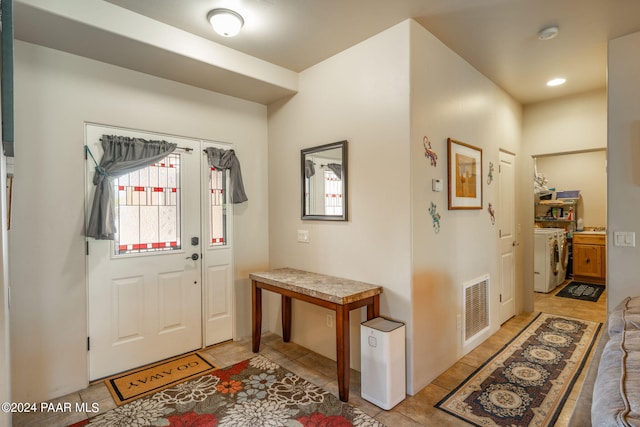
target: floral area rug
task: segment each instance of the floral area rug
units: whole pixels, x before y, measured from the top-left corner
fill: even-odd
[[[224,369],[220,369],[116,408],[90,419],[72,425],[71,427],[89,426],[93,427],[102,426],[124,427],[137,426],[212,427],[219,426],[236,427],[285,426],[342,427],[352,426],[379,427],[383,425],[360,410],[339,400],[336,396],[314,385],[260,355]]]
[[[600,323],[541,313],[509,343],[435,406],[476,426],[553,426],[569,394],[584,365],[600,329]]]

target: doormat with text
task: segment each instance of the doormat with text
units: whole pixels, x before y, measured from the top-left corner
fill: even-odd
[[[587,301],[596,302],[605,289],[605,285],[587,283],[583,282],[572,281],[554,296],[570,298]]]
[[[121,405],[177,384],[215,369],[215,366],[196,353],[183,356],[149,366],[105,379],[105,382],[117,405]]]

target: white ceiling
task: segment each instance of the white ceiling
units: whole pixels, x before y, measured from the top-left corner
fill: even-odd
[[[525,104],[606,87],[606,56],[607,40],[640,31],[640,0],[106,0],[112,4],[216,43],[295,72],[303,70],[373,35],[409,18],[413,18],[476,68],[519,101]],[[16,38],[85,55],[80,47],[70,48],[68,39],[91,40],[92,25],[70,25],[66,21],[63,32],[53,24],[33,25],[34,13],[26,13],[32,9],[19,6],[26,4],[48,7],[46,0],[17,0],[15,23]],[[212,31],[206,19],[207,11],[217,7],[232,8],[244,16],[245,25],[240,35],[234,38],[223,38]],[[123,59],[113,58],[115,52],[122,52],[121,46],[109,45],[118,41],[103,36],[98,44],[92,45],[87,56],[146,72],[135,64],[135,58]],[[181,76],[179,67],[165,77],[219,91],[213,83],[207,85],[205,69],[197,82],[194,76]],[[559,25],[560,32],[557,38],[547,41],[538,40],[535,33],[550,24]],[[545,82],[556,75],[565,77],[569,80],[563,87],[547,88]],[[282,94],[274,92],[255,101],[267,102]],[[60,3],[82,3],[88,0],[65,0]],[[190,67],[184,66],[184,73],[193,72]]]

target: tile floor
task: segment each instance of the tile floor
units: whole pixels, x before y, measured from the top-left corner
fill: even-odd
[[[414,396],[409,396],[390,411],[383,410],[360,397],[360,373],[352,370],[350,390],[350,402],[389,427],[422,426],[468,426],[470,425],[434,407],[435,404],[513,337],[532,320],[536,313],[526,313],[510,319],[492,336]],[[263,335],[260,353],[319,386],[337,395],[336,365],[333,361],[293,343],[283,343],[280,337],[274,334]],[[535,294],[535,310],[601,322],[606,319],[606,291],[597,303],[587,302],[553,296],[553,292],[549,294]],[[95,415],[96,413],[70,412],[59,414],[51,413],[17,414],[13,419],[14,427],[34,426],[63,427]],[[204,352],[216,366],[227,366],[253,356],[250,340],[224,343],[207,349]],[[114,408],[115,404],[103,382],[99,382],[84,390],[53,400],[52,403],[70,403],[74,409],[76,403],[86,402],[90,408],[93,403],[98,403],[100,412]],[[566,426],[582,382],[583,373],[574,388],[555,427]]]

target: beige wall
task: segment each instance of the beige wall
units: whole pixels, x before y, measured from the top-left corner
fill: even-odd
[[[522,110],[520,105],[419,25],[412,23],[411,99],[412,113],[411,158],[412,180],[412,291],[414,356],[413,374],[416,390],[425,386],[471,349],[463,346],[463,330],[457,327],[457,316],[462,316],[463,284],[487,274],[490,278],[491,326],[483,338],[488,337],[499,328],[499,243],[498,223],[493,224],[487,211],[488,203],[492,203],[499,219],[498,175],[499,153],[501,149],[516,154],[516,163],[519,158]],[[447,173],[447,141],[449,137],[482,149],[483,210],[448,210]],[[428,137],[438,157],[437,166],[432,166],[426,157],[423,142],[424,135]],[[435,203],[440,217],[440,231],[435,233],[429,210],[431,202]],[[516,279],[517,313],[522,311],[521,281]],[[443,192],[432,192],[432,179],[442,179]],[[487,184],[489,161],[495,166],[492,184]]]
[[[607,94],[604,88],[603,89],[572,96],[526,105],[524,109],[523,138],[528,153],[534,156],[549,154],[567,153],[606,148],[607,128]]]
[[[579,205],[578,217],[583,219],[583,227],[606,227],[606,219],[607,195],[606,187],[607,181],[607,166],[606,151],[601,150],[589,152],[536,157],[537,170],[548,179],[548,187],[554,188],[558,191],[569,190],[581,190],[582,199]]]
[[[9,238],[11,261],[11,335],[13,400],[24,402],[45,400],[84,388],[87,384],[87,319],[83,225],[84,221],[84,121],[232,143],[242,164],[244,182],[250,201],[234,208],[235,267],[238,336],[250,335],[250,298],[248,272],[268,267],[267,160],[267,122],[265,106],[229,97],[23,42],[17,42],[15,52],[16,123],[15,176],[12,229]]]
[[[640,223],[639,219],[640,205],[640,82],[637,78],[640,74],[640,57],[637,53],[640,49],[640,32],[609,41],[608,68],[608,156],[609,160],[608,183],[608,208],[607,279],[608,308],[610,310],[626,297],[640,294],[638,283],[638,265],[640,258]],[[613,236],[614,232],[634,232],[636,236],[636,247],[618,247],[613,245]]]
[[[407,22],[394,27],[302,72],[299,81],[299,93],[291,98],[269,106],[269,140],[270,256],[272,268],[290,267],[349,278],[385,286],[381,301],[381,314],[409,322],[411,313],[410,288],[410,239],[409,110],[409,26]],[[345,222],[300,220],[300,149],[348,139],[348,160],[349,221]],[[326,326],[326,316],[331,311],[294,300],[292,336],[293,341],[335,360],[335,329]],[[363,320],[356,310],[351,315],[351,364],[358,370],[360,363],[359,323]],[[268,328],[279,333],[279,299],[272,299]],[[310,231],[310,243],[298,243],[296,239],[297,229]],[[407,330],[410,337],[411,324],[407,323]]]

